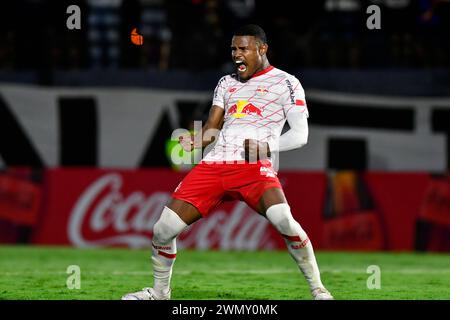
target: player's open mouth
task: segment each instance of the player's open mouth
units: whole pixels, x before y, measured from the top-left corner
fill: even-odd
[[[245,65],[243,61],[239,60],[236,60],[235,63],[238,71],[241,72],[245,72],[247,70],[247,66]]]

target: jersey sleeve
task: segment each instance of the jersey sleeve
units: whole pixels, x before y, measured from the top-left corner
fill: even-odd
[[[285,79],[285,83],[286,89],[283,96],[281,97],[283,106],[284,112],[286,116],[291,112],[296,112],[304,114],[307,117],[309,117],[309,113],[307,107],[304,90],[299,80],[295,76],[290,76]]]
[[[219,81],[214,91],[213,100],[212,105],[215,105],[219,107],[224,108],[224,98],[226,90],[226,78],[224,75]]]

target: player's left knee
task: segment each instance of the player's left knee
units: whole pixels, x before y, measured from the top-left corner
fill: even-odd
[[[298,235],[304,238],[306,235],[300,225],[293,217],[289,205],[285,203],[273,205],[267,209],[266,214],[268,219],[274,226],[278,231],[284,235]]]
[[[292,228],[291,224],[295,221],[292,216],[289,205],[285,203],[273,205],[267,209],[266,214],[269,221],[281,232],[286,232]]]

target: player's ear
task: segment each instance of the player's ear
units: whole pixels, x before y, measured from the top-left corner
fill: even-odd
[[[266,43],[262,43],[264,44],[261,44],[259,48],[259,52],[261,56],[266,54],[267,53],[268,45]]]

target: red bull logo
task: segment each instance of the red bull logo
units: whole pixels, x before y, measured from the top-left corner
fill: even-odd
[[[263,86],[258,86],[256,90],[256,94],[261,96],[265,95],[269,92],[267,88]]]
[[[251,103],[246,100],[238,100],[237,103],[232,106],[228,109],[228,114],[229,114],[235,118],[242,118],[248,115],[257,115],[261,117],[262,117],[262,111]]]

